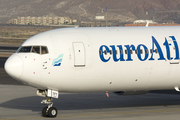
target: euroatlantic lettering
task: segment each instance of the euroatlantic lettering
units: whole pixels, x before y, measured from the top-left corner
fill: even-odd
[[[179,50],[177,42],[174,36],[169,36],[172,40],[173,41],[175,54],[174,58],[171,56],[170,51],[170,46],[172,46],[172,45],[168,43],[167,39],[165,37],[165,42],[163,44],[166,50],[166,56],[164,54],[158,42],[155,38],[156,37],[152,36],[152,52],[150,53],[148,48],[143,44],[139,44],[137,47],[132,44],[133,45],[124,45],[127,51],[127,59],[125,60],[124,57],[123,53],[118,55],[117,56],[116,50],[123,51],[123,46],[121,45],[112,45],[108,46],[104,45],[100,46],[99,51],[100,51],[99,55],[100,59],[104,62],[108,62],[110,59],[114,59],[112,60],[116,62],[121,61],[134,61],[133,60],[131,56],[131,51],[137,51],[137,56],[140,61],[152,60],[156,60],[154,58],[154,53],[158,54],[159,56],[158,60],[166,60],[166,58],[169,60],[175,59],[173,60],[179,60]],[[112,51],[112,58],[111,56],[107,58],[107,57],[104,56]],[[144,48],[144,53],[146,54],[141,54],[141,49],[143,50]],[[157,48],[157,52],[156,50]]]

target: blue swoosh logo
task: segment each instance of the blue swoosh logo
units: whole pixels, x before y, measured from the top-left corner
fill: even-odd
[[[63,54],[60,54],[58,57],[53,60],[52,65],[53,66],[60,66],[63,58]]]

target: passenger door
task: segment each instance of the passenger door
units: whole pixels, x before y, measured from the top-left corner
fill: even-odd
[[[74,57],[74,67],[85,67],[85,51],[84,44],[81,42],[75,42],[73,43]]]

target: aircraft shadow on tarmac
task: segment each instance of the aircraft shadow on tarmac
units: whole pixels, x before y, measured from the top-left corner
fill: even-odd
[[[111,93],[109,98],[103,93],[95,93],[91,94],[90,93],[82,94],[61,94],[58,99],[54,99],[53,102],[54,102],[54,106],[59,110],[76,110],[87,109],[85,110],[92,109],[98,109],[117,108],[121,108],[136,107],[140,107],[159,106],[179,105],[180,105],[180,96],[178,95],[174,95],[162,94],[164,95],[159,94],[149,93],[145,95],[141,95],[123,96],[118,96]],[[43,97],[33,96],[29,96],[31,97],[26,97],[14,99],[11,100],[0,104],[0,107],[6,108],[17,109],[29,110],[36,111],[41,111],[41,109],[45,106],[40,103],[42,99],[45,99]]]

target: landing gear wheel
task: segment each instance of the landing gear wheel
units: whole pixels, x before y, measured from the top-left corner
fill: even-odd
[[[44,117],[48,117],[48,110],[47,112],[48,107],[44,107],[42,111],[42,116]]]
[[[56,108],[52,106],[54,105],[53,104],[52,99],[53,101],[52,97],[48,97],[47,94],[47,90],[44,90],[45,95],[45,99],[41,101],[41,104],[45,104],[49,106],[43,108],[42,112],[42,116],[45,117],[56,117],[58,112]]]
[[[57,109],[54,107],[50,107],[52,108],[49,108],[48,112],[48,116],[51,117],[56,117],[57,115]]]

